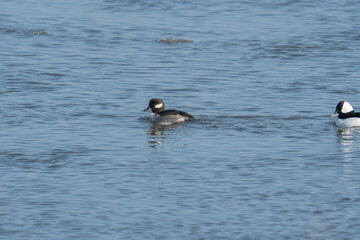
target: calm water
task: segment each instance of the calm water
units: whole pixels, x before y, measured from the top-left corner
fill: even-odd
[[[144,1],[116,0],[82,1],[14,1],[0,0],[0,182],[0,239],[273,239],[356,239],[360,234],[360,129],[338,130],[330,117],[339,101],[344,99],[360,110],[360,2],[356,1],[229,1]],[[144,109],[151,97],[162,97],[169,108],[181,109],[195,116],[197,121],[166,127],[153,125]],[[169,38],[185,39],[189,42],[171,44],[159,41]]]

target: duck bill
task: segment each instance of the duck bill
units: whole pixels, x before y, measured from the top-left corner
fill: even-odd
[[[150,111],[151,109],[149,105],[146,109],[143,110],[145,111]]]
[[[331,117],[337,117],[339,114],[336,112],[335,112],[331,115],[329,116]]]

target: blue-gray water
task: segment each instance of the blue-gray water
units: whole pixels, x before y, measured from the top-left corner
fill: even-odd
[[[357,239],[360,235],[360,129],[338,130],[330,117],[338,101],[347,100],[360,111],[360,3],[356,1],[217,1],[213,0],[191,1],[100,0],[96,1],[20,1],[0,0],[0,239],[241,239]],[[152,96],[163,98],[167,107],[186,111],[195,116],[197,121],[167,127],[153,126],[144,110]],[[186,39],[190,42],[170,43],[158,41],[169,38]]]

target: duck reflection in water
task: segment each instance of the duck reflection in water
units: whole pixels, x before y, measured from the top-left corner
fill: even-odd
[[[359,150],[360,148],[358,144],[358,139],[356,138],[359,138],[360,130],[359,128],[349,128],[345,129],[338,129],[337,132],[338,141],[341,147],[341,152],[346,153],[351,153],[355,151],[355,150]]]
[[[181,124],[176,123],[169,125],[163,125],[159,124],[153,123],[152,124],[151,128],[147,131],[147,135],[149,135],[149,141],[148,139],[149,147],[155,148],[159,148],[160,146],[161,145],[165,143],[165,140],[170,139],[177,139],[176,129],[180,129]]]

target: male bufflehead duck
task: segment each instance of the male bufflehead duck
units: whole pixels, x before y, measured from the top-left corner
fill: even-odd
[[[337,115],[338,119],[335,122],[337,126],[341,128],[360,127],[360,113],[356,113],[348,102],[344,101],[340,101],[337,105],[334,114],[330,115],[335,118]]]
[[[165,110],[165,105],[163,101],[159,98],[154,98],[150,100],[149,105],[144,111],[152,111],[151,116],[154,120],[157,123],[167,125],[174,123],[181,122],[194,119],[194,117],[187,113],[182,111],[174,110]]]

